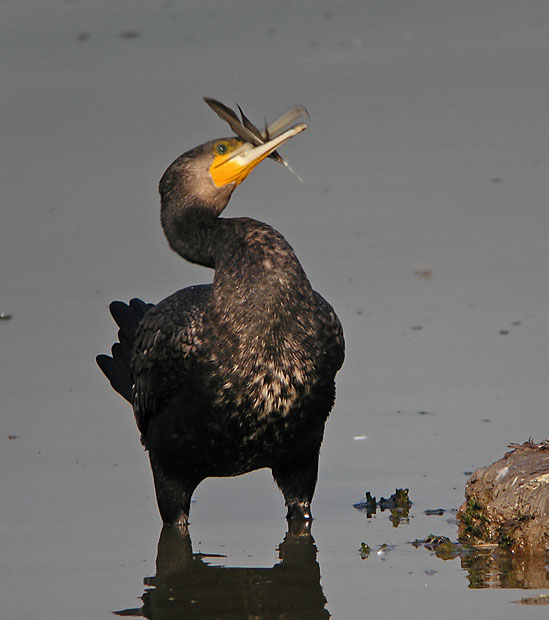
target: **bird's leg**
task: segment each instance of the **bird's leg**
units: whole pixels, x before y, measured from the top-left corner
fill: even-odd
[[[317,481],[318,461],[318,450],[315,454],[305,459],[302,458],[297,462],[286,463],[281,466],[274,467],[272,471],[274,479],[284,495],[286,505],[288,509],[287,516],[287,520],[312,520],[312,516],[310,506]]]
[[[184,530],[188,527],[191,496],[200,481],[180,479],[167,475],[164,469],[154,454],[155,453],[149,453],[155,486],[157,501],[161,517],[164,524],[176,526]]]

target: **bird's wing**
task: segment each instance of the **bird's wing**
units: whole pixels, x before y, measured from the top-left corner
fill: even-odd
[[[333,308],[318,292],[314,291],[314,294],[320,309],[319,314],[324,326],[324,337],[326,351],[330,365],[334,374],[340,369],[343,363],[345,355],[345,344],[343,330],[342,326]]]
[[[176,396],[185,385],[195,357],[201,346],[201,330],[204,307],[209,296],[211,285],[199,285],[180,290],[158,304],[150,310],[139,325],[134,344],[132,354],[133,406],[137,424],[142,434],[146,433],[149,421],[155,414],[160,413],[170,400]]]
[[[119,341],[112,345],[110,356],[103,354],[97,356],[97,363],[111,384],[114,390],[120,394],[124,399],[131,403],[133,395],[131,372],[131,354],[138,326],[145,315],[154,305],[146,303],[136,298],[131,300],[129,304],[119,301],[113,301],[110,305],[111,314],[119,328],[118,337]]]

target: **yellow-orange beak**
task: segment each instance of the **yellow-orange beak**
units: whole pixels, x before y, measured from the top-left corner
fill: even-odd
[[[255,145],[238,139],[234,141],[241,144],[235,148],[229,148],[227,153],[221,154],[216,154],[210,169],[211,176],[216,186],[220,187],[232,183],[239,185],[257,165],[283,144],[293,137],[306,129],[308,125],[304,123],[299,123],[273,138],[259,145]]]

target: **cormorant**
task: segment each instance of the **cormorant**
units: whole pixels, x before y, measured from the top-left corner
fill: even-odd
[[[183,154],[170,165],[159,182],[162,227],[172,249],[188,261],[215,269],[213,283],[186,287],[153,306],[135,298],[128,303],[113,301],[109,309],[119,328],[119,341],[112,346],[112,356],[98,355],[97,362],[115,390],[132,404],[144,446],[149,453],[160,514],[164,523],[187,527],[191,497],[198,484],[207,477],[234,476],[267,467],[284,495],[288,519],[311,520],[310,504],[316,486],[319,454],[325,423],[335,399],[334,377],[344,360],[343,330],[333,308],[314,290],[288,241],[271,226],[250,218],[219,218],[237,185],[267,156],[285,163],[275,149],[308,127],[303,122],[282,130],[307,111],[297,105],[261,132],[241,113],[241,122],[233,111],[213,99],[205,100],[228,123],[238,136],[210,141]]]

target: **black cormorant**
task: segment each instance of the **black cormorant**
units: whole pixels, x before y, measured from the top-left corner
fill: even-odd
[[[249,218],[220,218],[235,188],[266,156],[285,163],[275,149],[308,126],[302,122],[284,130],[305,109],[295,106],[261,133],[243,114],[241,122],[231,109],[209,98],[206,102],[231,125],[238,137],[213,140],[184,153],[170,165],[160,180],[161,222],[170,247],[186,260],[214,269],[213,283],[184,288],[155,305],[134,298],[129,304],[114,301],[109,308],[119,328],[119,342],[113,345],[112,356],[100,355],[96,360],[116,391],[132,404],[143,443],[149,453],[160,514],[165,524],[187,526],[191,497],[198,484],[207,477],[233,476],[268,467],[285,498],[289,518],[311,520],[310,504],[316,486],[319,451],[326,421],[335,399],[334,376],[344,361],[344,334],[334,310],[312,287],[291,246],[281,234],[265,223]]]

